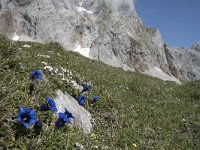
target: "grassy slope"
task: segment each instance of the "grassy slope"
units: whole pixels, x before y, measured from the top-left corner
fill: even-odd
[[[76,142],[80,143],[87,149],[92,149],[91,147],[96,145],[101,149],[132,149],[132,144],[137,144],[137,149],[198,149],[200,145],[200,82],[198,81],[185,84],[181,86],[170,82],[166,82],[138,73],[126,72],[121,69],[114,68],[97,61],[85,58],[76,53],[64,51],[57,43],[44,45],[35,43],[28,43],[32,47],[19,49],[26,43],[21,42],[13,43],[2,37],[0,39],[0,120],[0,145],[6,148],[13,149],[79,149],[74,147]],[[67,126],[62,129],[55,129],[54,124],[55,120],[51,112],[40,112],[38,108],[40,104],[45,103],[45,97],[50,97],[55,98],[55,90],[60,89],[68,92],[74,96],[80,94],[70,84],[63,80],[57,75],[50,76],[48,72],[43,69],[44,65],[40,62],[46,62],[54,68],[59,68],[64,67],[70,69],[75,76],[73,78],[80,84],[84,81],[88,81],[92,83],[92,91],[87,95],[88,99],[85,108],[90,111],[94,119],[94,129],[92,134],[84,135],[82,131],[76,128]],[[39,133],[32,129],[26,130],[15,120],[19,107],[28,107],[37,110],[37,118],[43,120],[43,131]],[[43,70],[44,78],[42,82],[31,81],[31,71],[35,69]],[[90,105],[92,95],[99,95],[102,99],[93,108]],[[39,53],[43,55],[49,55],[50,58],[38,57]],[[33,93],[30,95],[30,88],[31,84],[34,88]]]

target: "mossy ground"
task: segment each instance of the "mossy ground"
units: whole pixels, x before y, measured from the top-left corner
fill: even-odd
[[[4,37],[0,37],[0,135],[0,142],[1,148],[8,149],[79,149],[79,147],[75,147],[75,143],[81,143],[85,149],[94,149],[93,146],[98,146],[98,149],[133,149],[133,144],[137,145],[137,149],[198,149],[200,146],[200,82],[198,81],[178,85],[172,82],[166,82],[135,72],[124,71],[119,68],[114,68],[97,61],[88,59],[74,52],[64,51],[62,47],[57,43],[43,44],[24,42],[11,42]],[[63,92],[67,92],[74,96],[81,94],[66,81],[62,81],[61,77],[57,75],[50,75],[48,71],[44,70],[44,65],[40,62],[45,62],[54,68],[60,69],[62,67],[70,69],[74,74],[73,79],[80,84],[85,81],[92,83],[92,89],[87,96],[88,100],[84,107],[91,113],[94,119],[93,130],[91,134],[84,134],[81,129],[67,126],[61,129],[55,129],[55,119],[51,112],[39,112],[39,106],[44,103],[46,97],[56,98],[55,91],[60,88]],[[43,120],[43,129],[39,132],[33,128],[27,130],[15,120],[20,107],[27,107],[37,110],[37,119]],[[34,69],[42,70],[43,74],[43,81],[35,81],[31,80],[31,71]],[[91,95],[97,95],[101,97],[100,101],[91,107]],[[31,45],[30,48],[21,47],[25,44]],[[38,55],[49,55],[49,58]]]

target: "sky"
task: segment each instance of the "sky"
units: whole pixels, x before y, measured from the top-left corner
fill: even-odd
[[[190,48],[194,43],[199,42],[200,42],[200,0],[136,0],[136,5],[135,3],[136,10],[138,14],[141,18],[144,24],[147,26],[159,29],[162,35],[162,37],[165,41],[170,47],[183,47]]]

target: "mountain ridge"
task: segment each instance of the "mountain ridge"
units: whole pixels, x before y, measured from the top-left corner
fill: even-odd
[[[74,50],[79,47],[87,48],[91,58],[97,59],[107,64],[117,67],[121,67],[127,70],[135,70],[146,73],[156,67],[160,70],[157,74],[161,72],[171,80],[178,82],[181,80],[199,80],[199,65],[191,65],[192,69],[188,69],[186,62],[180,64],[184,67],[180,67],[177,57],[173,56],[174,52],[173,48],[169,48],[166,50],[166,44],[163,40],[159,31],[155,29],[144,26],[135,9],[133,1],[129,0],[124,1],[118,0],[114,0],[110,1],[106,0],[101,0],[97,1],[91,0],[85,0],[79,1],[75,0],[51,1],[45,0],[41,1],[37,0],[13,1],[2,0],[1,5],[0,20],[2,23],[0,26],[0,32],[7,35],[8,37],[13,38],[15,32],[19,36],[21,41],[27,41],[46,42],[53,41],[61,43],[67,50]],[[193,50],[190,50],[191,55],[193,55]],[[165,54],[166,51],[172,54]],[[166,57],[170,55],[170,59]],[[192,76],[189,74],[195,74]]]

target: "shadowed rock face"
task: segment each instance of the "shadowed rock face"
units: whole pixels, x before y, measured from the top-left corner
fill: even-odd
[[[90,55],[92,58],[100,60],[105,63],[118,67],[122,67],[125,69],[136,70],[143,72],[155,67],[159,68],[168,76],[173,78],[173,74],[180,79],[185,79],[182,75],[182,71],[177,67],[176,60],[168,58],[170,51],[166,54],[165,44],[158,30],[151,28],[145,27],[142,23],[135,10],[132,0],[56,0],[15,0],[11,1],[7,0],[1,0],[0,25],[0,32],[11,38],[15,32],[20,36],[20,40],[26,41],[27,40],[31,40],[39,42],[44,42],[55,41],[60,43],[68,50],[74,50],[79,45],[83,48],[90,48]],[[171,72],[172,65],[172,61],[174,66],[176,66],[176,72]]]
[[[175,71],[176,73],[179,72],[179,76],[180,75],[186,80],[199,80],[200,78],[200,52],[196,51],[198,50],[191,49],[177,48],[174,48],[170,49],[170,51],[171,57],[173,61],[173,62],[176,66],[177,71]]]

